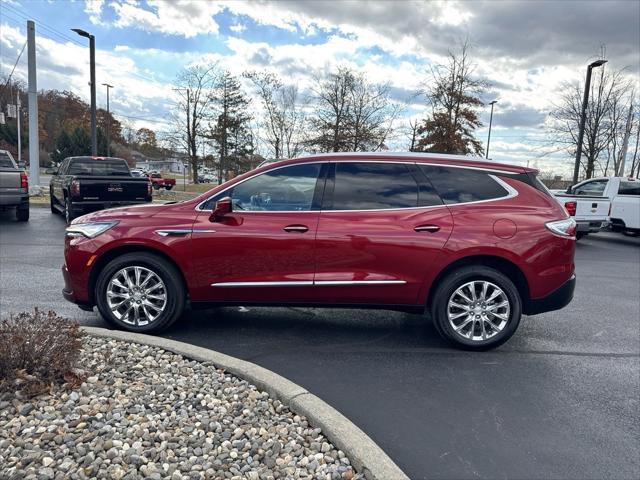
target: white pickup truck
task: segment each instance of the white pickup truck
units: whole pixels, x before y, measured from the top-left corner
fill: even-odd
[[[600,177],[586,180],[568,188],[565,193],[556,193],[556,198],[575,219],[578,226],[578,239],[590,232],[596,232],[604,225],[612,230],[630,234],[640,234],[640,180],[626,177]]]

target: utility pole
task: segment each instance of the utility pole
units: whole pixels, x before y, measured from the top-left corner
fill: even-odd
[[[497,103],[497,100],[492,100],[494,101],[490,102],[491,108],[490,120],[488,136],[486,153],[486,157],[488,160],[489,156],[489,151],[491,134],[492,122],[493,112],[495,103]]]
[[[593,62],[588,66],[584,92],[580,122],[579,127],[579,132],[577,146],[576,158],[574,167],[573,184],[578,182],[580,163],[586,118],[586,114],[589,94],[592,71],[593,68],[604,65],[607,61],[602,59]]]
[[[28,99],[29,121],[29,159],[30,165],[29,169],[30,173],[29,185],[39,186],[39,148],[38,125],[37,83],[36,66],[35,24],[32,20],[27,20],[27,27],[28,66]]]
[[[618,170],[616,173],[617,176],[624,176],[625,164],[628,149],[629,139],[631,131],[631,125],[633,113],[633,96],[630,103],[629,110],[625,130],[625,132],[622,149],[621,150],[620,162]]]
[[[193,132],[191,131],[190,110],[190,88],[175,88],[172,90],[179,92],[186,91],[186,109],[187,131],[187,151],[190,161],[192,168],[195,161],[195,159],[192,155],[191,144],[192,146],[192,140],[195,145],[195,138],[193,138]],[[194,178],[194,184],[197,183],[197,178]]]
[[[17,135],[18,157],[18,164],[22,163],[22,155],[21,151],[22,147],[21,142],[21,104],[20,93],[19,88],[16,95],[16,103],[17,109],[16,113],[17,125]]]
[[[107,145],[107,157],[110,157],[110,129],[111,119],[110,115],[109,94],[109,90],[114,87],[113,86],[109,84],[105,83],[101,84],[106,87],[107,95],[106,100],[107,98],[107,123],[106,127]]]

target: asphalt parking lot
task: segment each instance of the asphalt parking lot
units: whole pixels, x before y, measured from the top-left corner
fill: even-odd
[[[295,308],[249,309],[227,308],[191,313],[164,335],[206,347],[257,363],[300,384],[342,412],[374,439],[411,478],[501,478],[534,479],[640,478],[640,240],[602,232],[579,241],[576,258],[578,281],[574,302],[563,310],[525,319],[516,335],[505,345],[493,352],[469,353],[451,349],[440,340],[428,320],[416,315],[379,311],[299,309]],[[88,325],[106,326],[96,314],[83,312],[60,297],[64,221],[46,208],[32,208],[29,224],[15,223],[12,213],[0,213],[0,311],[3,315],[37,307],[54,310]]]

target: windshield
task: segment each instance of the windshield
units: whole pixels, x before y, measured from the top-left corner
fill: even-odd
[[[124,160],[117,161],[111,160],[76,160],[71,163],[69,170],[69,175],[88,176],[130,176],[129,168]]]

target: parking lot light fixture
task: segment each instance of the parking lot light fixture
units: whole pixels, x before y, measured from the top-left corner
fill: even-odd
[[[81,36],[89,39],[90,49],[90,76],[91,98],[91,153],[93,157],[97,156],[97,131],[96,108],[96,91],[95,68],[95,36],[79,28],[70,29]]]
[[[576,184],[578,181],[584,133],[589,92],[591,80],[592,69],[599,67],[607,63],[607,60],[599,59],[588,65],[583,98],[577,144],[575,164],[574,167],[573,184]]]

